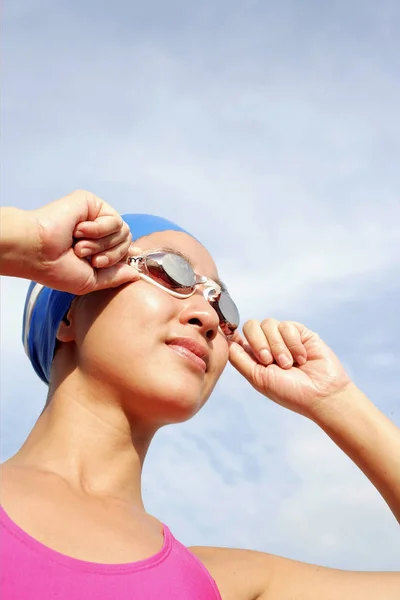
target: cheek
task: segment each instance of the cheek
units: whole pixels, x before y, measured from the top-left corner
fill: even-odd
[[[220,377],[227,364],[229,355],[229,347],[228,342],[223,334],[218,332],[218,334],[214,341],[214,356],[213,367],[211,372],[213,376],[217,379]]]
[[[80,314],[77,332],[77,342],[85,354],[92,352],[99,357],[99,349],[106,356],[117,356],[118,360],[124,363],[138,354],[142,356],[153,349],[154,345],[166,331],[167,325],[176,315],[176,308],[173,298],[141,282],[137,282],[127,286],[114,296],[96,304],[88,305],[85,311]]]
[[[200,409],[207,402],[213,391],[221,375],[227,364],[229,355],[229,348],[227,340],[222,334],[218,333],[218,335],[214,341],[213,357],[212,366],[208,373],[208,375],[204,389]]]
[[[162,322],[171,317],[176,312],[174,300],[171,296],[144,282],[139,282],[132,284],[126,290],[127,293],[115,299],[119,301],[113,307],[113,319],[123,319],[128,322],[131,320],[137,322],[138,319],[142,323]]]

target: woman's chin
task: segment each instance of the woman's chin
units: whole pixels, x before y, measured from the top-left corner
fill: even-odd
[[[132,377],[132,381],[125,381],[120,394],[120,401],[124,404],[126,412],[131,414],[133,419],[151,422],[157,425],[163,425],[183,422],[188,420],[196,414],[203,406],[209,395],[206,391],[206,386],[192,377],[177,377],[175,373],[170,373],[168,377],[161,377],[156,375],[152,377],[148,375],[144,384],[138,386],[137,378]]]
[[[194,416],[201,409],[205,402],[204,395],[199,393],[199,390],[193,390],[188,386],[182,389],[175,385],[168,389],[164,388],[161,396],[153,397],[152,401],[154,408],[154,413],[155,417],[160,419],[164,424],[170,424],[183,422],[188,420]]]
[[[96,372],[97,397],[102,397],[101,388],[105,387],[107,391],[106,396],[115,395],[116,402],[122,404],[126,412],[132,415],[132,419],[162,424],[184,422],[191,418],[203,407],[213,388],[209,373],[201,373],[200,370],[175,360],[164,364],[148,362],[141,365],[134,362],[130,368],[119,369],[117,376],[118,369],[110,370],[101,369],[99,365],[91,366],[91,377]]]

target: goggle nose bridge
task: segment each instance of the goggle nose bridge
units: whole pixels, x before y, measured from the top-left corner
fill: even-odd
[[[207,282],[208,281],[207,277],[200,275],[195,274],[195,285],[203,284]]]
[[[203,289],[203,294],[207,301],[214,301],[218,299],[221,293],[221,290],[218,284],[214,282],[205,276],[197,275],[196,273],[196,278],[195,285],[204,285],[206,289]]]

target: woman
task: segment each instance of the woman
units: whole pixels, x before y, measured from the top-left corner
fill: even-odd
[[[184,548],[164,525],[144,510],[141,492],[141,472],[147,449],[156,431],[165,424],[181,422],[195,415],[208,399],[228,360],[262,395],[317,422],[367,475],[400,521],[400,437],[398,429],[380,413],[350,380],[335,355],[317,335],[299,323],[272,320],[246,322],[242,337],[236,331],[238,316],[235,306],[219,280],[217,269],[209,253],[196,239],[172,223],[159,218],[128,214],[124,221],[105,203],[87,192],[78,192],[29,214],[9,208],[2,213],[1,273],[32,279],[24,317],[24,344],[37,374],[50,385],[46,406],[22,448],[2,466],[2,598],[112,599],[265,600],[281,599],[399,599],[400,573],[353,573],[321,568],[257,552],[218,548]]]

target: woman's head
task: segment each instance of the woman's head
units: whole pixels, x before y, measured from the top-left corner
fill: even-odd
[[[141,279],[131,284],[75,298],[64,319],[57,327],[58,350],[54,361],[52,375],[56,381],[68,373],[79,380],[84,388],[101,389],[108,397],[123,403],[124,409],[139,419],[145,418],[159,424],[184,420],[195,414],[208,398],[226,364],[228,355],[228,341],[219,328],[219,315],[203,295],[201,287],[189,298],[176,298],[161,288]],[[218,282],[217,268],[207,250],[195,239],[178,228],[172,228],[143,235],[135,243],[145,252],[165,247],[188,256],[196,273]],[[138,229],[131,226],[133,232]]]

